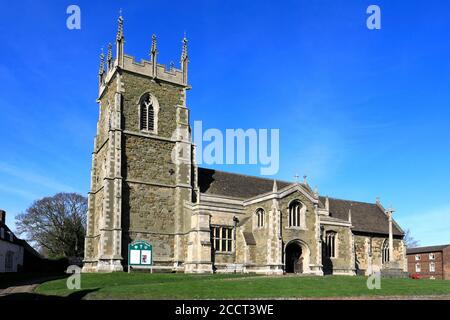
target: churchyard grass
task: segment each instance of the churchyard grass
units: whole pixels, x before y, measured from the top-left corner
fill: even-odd
[[[313,298],[330,297],[395,296],[450,295],[450,281],[440,280],[381,279],[381,289],[368,290],[366,283],[367,278],[363,277],[334,276],[318,277],[296,277],[290,276],[274,277],[243,275],[203,275],[128,273],[113,273],[109,274],[82,274],[80,294],[76,296],[86,299],[213,299],[276,298]],[[75,292],[66,288],[66,278],[42,283],[36,290],[35,294],[57,296],[69,296]],[[86,294],[82,294],[83,290]]]

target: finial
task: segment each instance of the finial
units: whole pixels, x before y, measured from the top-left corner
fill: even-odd
[[[186,37],[186,33],[184,33],[184,36],[182,41],[183,45],[182,50],[181,60],[182,64],[188,57],[187,48],[187,43],[188,41]]]
[[[108,66],[110,66],[110,62],[112,61],[112,43],[109,43],[108,45],[108,49],[107,58]]]
[[[278,189],[276,180],[274,178],[273,187],[273,193],[279,192],[278,191]]]
[[[319,191],[317,185],[314,189],[314,196],[316,199],[319,195]]]
[[[151,55],[153,55],[157,53],[157,49],[156,40],[157,39],[155,34],[152,35],[152,40]]]
[[[182,41],[183,45],[182,48],[182,52],[180,62],[182,74],[182,80],[183,84],[187,85],[188,81],[188,63],[187,42],[186,34],[184,34],[184,37]]]
[[[376,197],[376,204],[380,204],[380,197]]]
[[[303,178],[303,182],[306,186],[308,184],[307,179],[307,175],[304,175]]]
[[[117,37],[117,41],[119,41],[123,39],[123,23],[122,10],[121,8],[119,12],[118,23],[118,28]]]
[[[103,48],[101,48],[100,60],[99,75],[103,75],[104,71],[104,57]]]
[[[170,64],[170,71],[174,71],[175,67],[175,65],[173,61],[171,61]]]
[[[329,210],[329,198],[330,197],[326,196],[325,203],[325,207],[328,212]]]
[[[351,224],[352,220],[352,212],[351,207],[348,212],[348,220]]]

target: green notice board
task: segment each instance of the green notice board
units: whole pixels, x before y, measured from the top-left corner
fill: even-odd
[[[128,251],[128,265],[131,267],[151,267],[153,263],[153,258],[152,260],[153,254],[152,245],[147,242],[142,240],[138,240],[133,242],[129,244]]]

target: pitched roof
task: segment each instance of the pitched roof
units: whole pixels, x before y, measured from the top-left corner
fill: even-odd
[[[244,199],[251,198],[258,195],[271,192],[273,188],[273,180],[252,176],[231,173],[198,167],[198,182],[201,194],[202,193],[213,195],[218,195]],[[293,183],[277,180],[277,186],[279,190]]]
[[[273,180],[271,179],[226,172],[198,167],[198,181],[200,192],[205,194],[231,197],[235,198],[246,199],[273,191]],[[348,214],[350,207],[352,211],[352,222],[354,231],[382,234],[388,234],[389,230],[389,225],[387,217],[381,208],[376,204],[329,198],[330,210],[330,214],[332,218],[348,221]],[[403,232],[395,222],[393,225],[393,234],[397,236],[402,236]],[[277,180],[278,189],[281,189],[292,184],[291,182]],[[325,197],[319,197],[319,206],[324,208]],[[309,185],[301,185],[311,191]]]
[[[22,239],[18,238],[6,224],[1,221],[0,222],[0,226],[4,231],[4,238],[0,237],[0,241],[3,241],[8,242],[24,247],[25,250],[29,252],[33,255],[40,257],[40,254],[32,247],[31,247],[27,241]],[[13,241],[11,242],[10,237],[9,239],[8,233],[12,234],[13,238]]]
[[[330,216],[336,218],[348,221],[349,210],[351,209],[353,231],[383,234],[389,234],[389,222],[387,217],[381,208],[377,204],[354,201],[329,198]],[[402,230],[398,227],[396,223],[393,223],[393,235],[402,236],[403,234]],[[321,202],[325,203],[325,197],[320,197]]]
[[[3,228],[4,232],[4,238],[1,238],[0,236],[0,240],[1,240],[19,245],[22,245],[22,243],[20,239],[15,236],[15,235],[9,227],[4,223],[0,221],[0,228]],[[13,236],[12,237],[13,240],[11,241],[9,237],[9,234]]]
[[[424,247],[408,248],[407,249],[407,254],[425,253],[432,252],[441,251],[450,246],[450,244],[445,244],[447,245],[428,246]]]

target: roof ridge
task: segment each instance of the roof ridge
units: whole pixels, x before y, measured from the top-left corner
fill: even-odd
[[[343,201],[350,202],[354,202],[363,204],[367,204],[375,206],[378,205],[375,203],[362,201],[356,200],[343,199],[339,198],[331,197],[328,196],[328,199],[332,200]],[[326,196],[322,196],[320,197],[327,198],[327,196]]]
[[[411,250],[431,248],[440,247],[446,247],[450,246],[450,244],[443,244],[441,245],[430,245],[417,247],[409,248],[407,249]]]
[[[297,183],[278,179],[265,178],[258,176],[246,174],[237,173],[233,172],[226,171],[214,169],[201,167],[197,167],[200,169],[210,170],[227,174],[236,175],[246,177],[254,178],[267,181],[271,181],[275,180],[278,182],[280,182],[290,184],[295,184]],[[300,185],[304,185],[303,183],[299,183]]]

